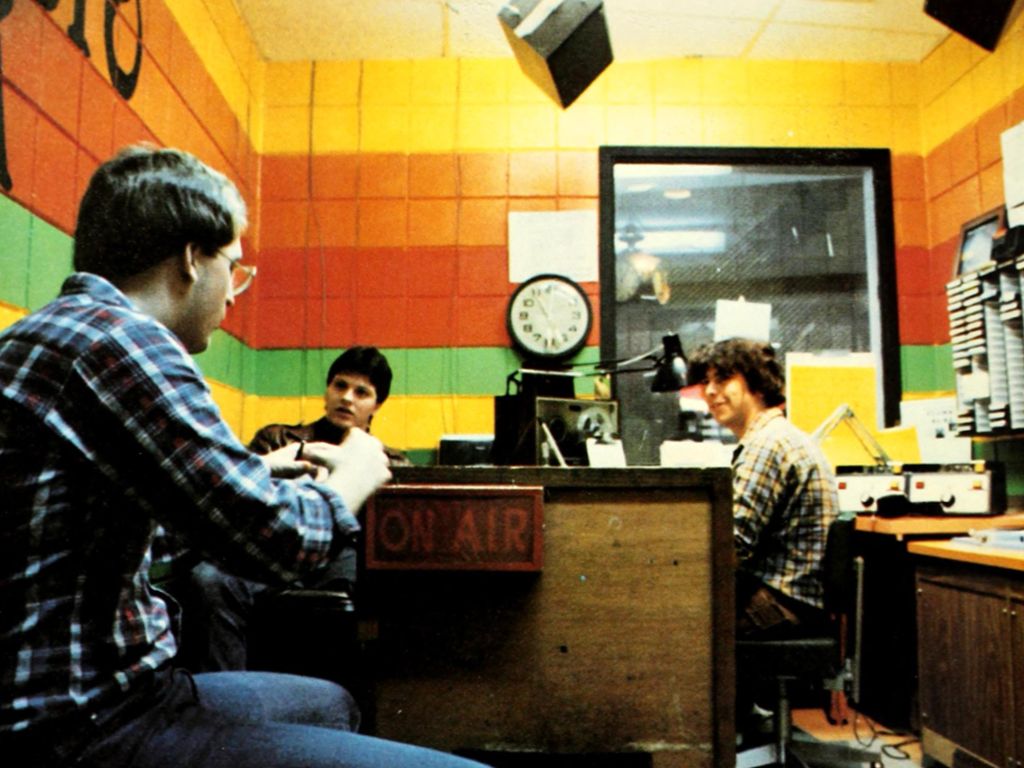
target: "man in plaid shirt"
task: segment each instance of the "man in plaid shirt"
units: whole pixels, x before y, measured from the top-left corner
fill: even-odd
[[[770,344],[734,338],[699,348],[690,363],[690,377],[702,384],[704,399],[717,422],[732,431],[740,441],[733,458],[733,517],[737,570],[737,635],[742,638],[779,638],[821,628],[824,621],[822,567],[827,531],[838,512],[834,475],[817,445],[784,417],[784,374]]]
[[[189,766],[193,768],[268,766],[471,766],[449,755],[354,734],[359,715],[345,689],[325,681],[251,671],[193,675],[173,667],[175,605],[148,582],[154,532],[160,525],[204,556],[236,574],[285,584],[325,564],[358,525],[352,514],[390,475],[382,445],[367,433],[353,428],[343,444],[308,443],[299,462],[291,446],[261,458],[244,447],[226,426],[190,353],[201,351],[256,271],[240,263],[246,207],[229,179],[181,151],[135,147],[124,151],[97,169],[82,200],[75,235],[74,267],[58,298],[0,333],[0,615],[0,749],[5,766]],[[305,475],[318,465],[326,470],[322,483]]]

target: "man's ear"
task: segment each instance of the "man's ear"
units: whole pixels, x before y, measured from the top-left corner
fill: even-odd
[[[179,269],[183,277],[189,284],[193,284],[198,281],[198,271],[197,266],[198,250],[195,245],[190,243],[186,245],[183,251],[177,258]]]

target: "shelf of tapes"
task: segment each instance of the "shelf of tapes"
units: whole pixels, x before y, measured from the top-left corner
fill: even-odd
[[[1024,429],[1024,327],[1022,323],[1022,280],[1024,276],[1024,256],[1010,261],[989,263],[948,283],[946,287],[953,363],[956,382],[957,409],[956,420],[958,435],[982,435]]]

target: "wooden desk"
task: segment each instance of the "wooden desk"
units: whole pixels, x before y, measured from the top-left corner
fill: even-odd
[[[907,553],[907,542],[964,534],[973,529],[1024,526],[1024,513],[988,516],[909,516],[890,518],[861,514],[856,519],[855,547],[865,562],[864,607],[860,711],[888,727],[915,730],[919,727],[917,700],[918,694],[916,640],[915,558]]]
[[[910,542],[907,550],[918,557],[917,588],[917,611],[922,753],[944,765],[1019,766],[1024,758],[1024,702],[1020,698],[1024,679],[1024,551],[951,542]]]
[[[923,541],[908,543],[907,548],[911,554],[929,556],[984,566],[1016,571],[1024,571],[1024,550],[983,546],[952,541]]]
[[[731,768],[734,764],[734,653],[731,488],[729,470],[474,467],[395,468],[396,484],[466,489],[521,485],[543,487],[543,564],[539,572],[487,572],[395,569],[367,570],[359,599],[380,627],[373,645],[377,735],[448,750],[534,751],[565,754],[641,752],[650,754],[654,768]]]
[[[945,537],[969,533],[968,531],[989,528],[1015,528],[1024,527],[1024,513],[984,516],[909,516],[894,518],[887,518],[870,515],[859,515],[856,520],[856,530],[866,532],[891,535],[901,542],[905,537],[936,536]]]

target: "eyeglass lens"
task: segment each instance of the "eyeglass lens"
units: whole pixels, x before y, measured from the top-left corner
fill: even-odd
[[[231,275],[232,283],[232,291],[236,296],[246,290],[252,284],[255,273],[254,268],[236,263],[234,263]]]

